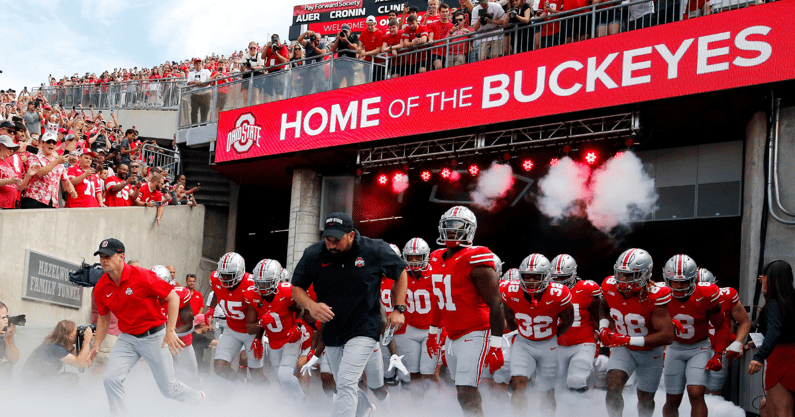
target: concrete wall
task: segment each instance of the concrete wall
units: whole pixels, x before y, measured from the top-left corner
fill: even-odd
[[[160,226],[155,223],[156,209],[139,207],[116,208],[39,210],[12,210],[0,211],[0,300],[9,306],[9,315],[26,314],[29,326],[51,326],[64,318],[80,323],[88,323],[90,318],[90,288],[83,291],[83,307],[79,310],[36,301],[22,299],[26,249],[34,250],[56,258],[79,264],[83,256],[89,263],[98,262],[98,257],[92,256],[102,239],[116,237],[126,245],[126,259],[138,259],[144,268],[156,264],[171,264],[175,266],[178,281],[184,284],[185,273],[199,273],[205,206],[187,207],[166,207]]]
[[[291,194],[289,229],[287,257],[287,263],[286,268],[293,271],[305,248],[318,241],[320,237],[319,224],[321,193],[321,179],[314,170],[307,168],[296,168],[293,173],[293,180]]]
[[[134,126],[138,130],[141,137],[164,139],[172,140],[177,131],[177,121],[178,111],[174,110],[119,110],[117,116],[119,122],[125,130]]]

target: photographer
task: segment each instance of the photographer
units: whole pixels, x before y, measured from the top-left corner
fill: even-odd
[[[479,4],[473,8],[471,18],[471,23],[473,30],[479,34],[491,31],[495,31],[498,27],[502,27],[502,23],[504,19],[505,13],[501,6],[497,3],[486,0],[479,0]],[[478,60],[482,60],[499,57],[503,55],[503,38],[501,34],[496,36],[482,39],[473,43],[473,48],[479,48],[478,56]]]
[[[79,381],[78,374],[70,372],[62,372],[63,364],[73,366],[82,369],[91,365],[89,358],[93,336],[92,327],[86,327],[82,335],[78,335],[78,329],[75,323],[69,320],[61,320],[44,340],[42,344],[33,351],[26,361],[22,371],[22,379],[28,384],[56,386],[61,388],[74,387]],[[82,337],[82,348],[77,353],[75,345],[79,337]]]
[[[265,62],[257,44],[255,41],[251,41],[248,46],[241,59],[242,78],[247,79],[257,75],[262,75]],[[244,102],[247,102],[249,83],[245,82],[241,84],[241,91],[244,98]]]
[[[288,63],[290,59],[288,47],[280,42],[279,34],[272,34],[271,41],[266,47],[265,56],[266,73],[274,73],[285,69],[287,65],[278,65]],[[279,100],[285,97],[288,84],[287,83],[288,80],[286,76],[270,77],[263,80],[264,84],[263,86],[265,91],[269,96],[265,102]]]
[[[326,46],[321,39],[319,35],[312,31],[307,31],[299,36],[297,42],[303,46],[305,51],[304,54],[305,59],[304,63],[305,69],[301,70],[303,82],[303,95],[311,94],[315,92],[324,90],[322,87],[326,80],[325,72],[322,64],[314,64],[321,61],[318,57],[328,53]]]
[[[12,375],[13,367],[19,359],[19,351],[15,345],[14,340],[14,336],[16,332],[16,326],[9,322],[8,309],[4,303],[0,302],[0,335],[4,337],[0,345],[0,378],[4,381],[10,381]]]
[[[120,164],[130,165],[131,155],[141,151],[142,145],[140,142],[135,148],[132,149],[130,144],[134,142],[137,137],[137,132],[133,129],[128,129],[125,131],[125,135],[121,142],[119,146]]]
[[[194,194],[187,194],[184,184],[180,183],[177,183],[174,188],[172,199],[169,203],[169,205],[183,205],[196,206],[197,204],[193,195]]]
[[[520,28],[511,35],[505,35],[506,44],[505,49],[506,54],[510,54],[510,50],[511,46],[515,45],[515,49],[514,53],[520,53],[529,51],[530,49],[532,34],[528,26],[532,17],[532,6],[523,0],[510,0],[510,7],[506,13],[503,21],[503,25],[507,31],[516,27]]]
[[[333,53],[337,53],[338,58],[346,57],[356,59],[359,46],[359,40],[357,35],[352,33],[349,25],[343,24],[340,31],[337,35],[335,40],[328,50]],[[333,73],[333,88],[343,88],[349,86],[354,85],[354,64],[344,65],[336,64]]]
[[[24,112],[21,112],[20,117],[24,120],[26,128],[30,134],[41,134],[41,123],[44,118],[41,109],[40,101],[31,101],[28,102],[27,107]]]

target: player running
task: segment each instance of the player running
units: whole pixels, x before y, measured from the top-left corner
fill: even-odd
[[[263,358],[256,359],[252,348],[255,336],[248,334],[246,323],[246,316],[247,310],[244,291],[254,285],[251,274],[245,272],[245,262],[241,255],[234,252],[230,252],[220,257],[217,270],[212,273],[210,279],[214,294],[208,311],[205,315],[207,322],[212,318],[216,307],[220,306],[224,313],[226,318],[227,327],[218,341],[214,361],[214,367],[215,373],[225,379],[232,381],[240,380],[238,376],[231,368],[231,359],[238,355],[244,346],[247,350],[248,366],[252,379],[256,382],[265,383],[266,379],[263,369]]]
[[[566,332],[571,326],[574,320],[574,309],[571,303],[572,297],[567,286],[550,281],[551,264],[543,254],[534,253],[524,259],[519,268],[520,278],[519,282],[505,281],[499,287],[509,328],[516,329],[522,337],[515,340],[511,352],[510,364],[511,368],[511,385],[514,391],[511,400],[515,416],[527,416],[527,403],[526,392],[531,376],[535,375],[535,386],[541,394],[541,412],[545,415],[554,415],[556,407],[555,394],[555,386],[558,369],[557,337]]]
[[[268,338],[270,363],[277,372],[278,378],[285,393],[302,403],[306,396],[294,372],[301,351],[302,323],[303,311],[293,300],[291,283],[281,283],[282,267],[278,261],[263,258],[254,268],[252,278],[254,286],[244,290],[245,301],[248,306],[246,318],[248,334],[255,335],[252,348],[255,360],[262,360],[264,351],[262,336],[264,331]]]
[[[577,263],[571,255],[565,254],[559,254],[551,262],[552,268],[550,279],[567,287],[571,292],[574,318],[571,328],[557,338],[559,365],[558,377],[569,390],[583,392],[588,389],[587,381],[592,371],[596,347],[595,333],[602,297],[601,287],[594,281],[581,279],[577,275]]]
[[[609,416],[622,416],[624,404],[622,391],[632,373],[637,371],[636,378],[639,417],[651,416],[654,410],[654,395],[657,390],[663,370],[663,348],[674,340],[674,329],[666,305],[672,298],[670,289],[665,286],[656,286],[651,280],[653,261],[647,251],[635,248],[621,253],[614,266],[614,276],[607,278],[602,285],[604,300],[601,305],[599,338],[602,345],[612,348],[608,363],[606,405]]]
[[[447,247],[433,252],[430,261],[432,288],[441,311],[440,322],[429,325],[428,350],[432,353],[438,352],[438,325],[446,330],[448,337],[445,348],[448,367],[456,386],[458,400],[465,415],[483,416],[482,398],[477,388],[483,367],[487,365],[492,373],[503,366],[502,338],[505,322],[499,294],[499,279],[494,268],[494,256],[488,248],[472,245],[477,223],[475,215],[465,207],[456,205],[442,215],[438,228],[440,236],[436,243]]]
[[[178,316],[175,330],[177,335],[184,344],[183,350],[180,355],[173,356],[175,373],[178,378],[187,380],[189,382],[196,382],[198,378],[198,366],[194,349],[192,345],[193,337],[194,314],[190,304],[191,296],[190,290],[183,287],[176,287],[169,270],[164,265],[154,265],[151,269],[159,278],[173,286],[176,293],[179,299]],[[164,314],[167,314],[167,306],[163,304]]]

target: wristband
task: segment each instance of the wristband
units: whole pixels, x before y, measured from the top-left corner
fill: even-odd
[[[501,348],[502,346],[502,337],[500,336],[493,336],[493,335],[489,337],[489,346],[492,348]]]
[[[428,332],[430,336],[431,335],[438,336],[438,327],[433,326],[429,326]]]
[[[742,343],[735,341],[734,340],[726,349],[726,351],[730,351],[740,353],[738,352],[742,352]]]
[[[635,337],[631,337],[629,343],[630,346],[643,347],[645,344],[645,337],[641,336],[637,336]]]
[[[599,328],[600,330],[604,328],[609,328],[610,321],[607,319],[601,319],[599,322]]]

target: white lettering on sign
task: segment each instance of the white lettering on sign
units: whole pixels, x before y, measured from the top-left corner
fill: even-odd
[[[316,136],[328,132],[332,133],[345,130],[378,126],[381,121],[376,117],[380,112],[380,108],[374,105],[380,103],[382,97],[375,97],[362,100],[350,102],[344,112],[341,104],[332,104],[329,112],[325,107],[314,107],[305,113],[301,110],[295,112],[294,118],[287,113],[282,113],[280,131],[280,140],[286,140],[288,131],[293,132],[292,138],[300,138],[302,131],[311,136]],[[416,104],[410,102],[410,107],[416,107]]]
[[[259,147],[259,142],[262,128],[257,124],[254,117],[251,113],[247,113],[240,116],[236,123],[236,127],[227,134],[227,143],[226,149],[228,153],[234,147],[235,151],[239,153],[245,153],[255,144]]]
[[[332,19],[343,18],[365,16],[365,9],[359,8],[360,9],[355,9],[339,10],[330,12],[330,16],[328,16]]]
[[[320,14],[318,13],[308,13],[310,14],[300,15],[296,16],[296,22],[304,22],[319,21],[320,19]]]

